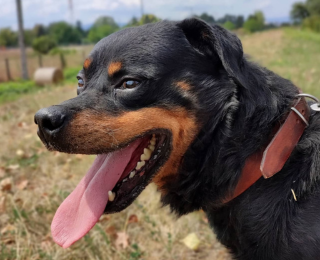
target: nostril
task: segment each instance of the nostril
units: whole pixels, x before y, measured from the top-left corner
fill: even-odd
[[[52,131],[59,128],[59,127],[63,125],[64,120],[64,116],[56,115],[51,116],[53,117],[49,117],[43,118],[42,123],[42,127],[43,127],[51,131]]]
[[[46,131],[46,130],[51,132],[51,131],[59,129],[64,123],[66,118],[64,113],[62,109],[54,106],[53,107],[47,108],[42,109],[37,112],[34,119],[36,124],[43,130]]]

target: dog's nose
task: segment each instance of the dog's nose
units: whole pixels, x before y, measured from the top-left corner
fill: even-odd
[[[66,117],[64,110],[57,106],[52,106],[52,107],[40,109],[35,115],[34,119],[35,123],[39,126],[39,129],[46,134],[51,134],[62,127],[65,121]]]

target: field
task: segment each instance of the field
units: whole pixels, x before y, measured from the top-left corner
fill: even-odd
[[[58,103],[75,95],[75,83],[72,85],[52,87],[21,96],[19,100],[5,103],[0,106],[0,142],[2,146],[0,153],[0,259],[94,259],[131,260],[203,259],[230,260],[228,252],[219,244],[208,226],[204,212],[196,212],[177,219],[168,208],[161,208],[159,201],[159,194],[154,186],[150,185],[129,208],[120,213],[102,217],[97,225],[81,240],[68,249],[62,249],[51,240],[50,226],[53,215],[62,201],[73,189],[83,176],[93,160],[93,156],[69,155],[46,151],[36,134],[36,127],[33,122],[33,115],[40,108]],[[320,97],[320,35],[293,29],[280,29],[242,36],[244,50],[254,60],[289,79],[307,92]],[[182,241],[189,233],[195,233],[200,241],[199,251],[192,251]]]
[[[8,60],[10,73],[11,78],[15,80],[21,78],[21,69],[20,54],[20,50],[16,48],[12,49],[8,49],[6,50],[0,49],[0,82],[5,82],[9,80],[8,78],[5,61]],[[86,46],[76,46],[64,47],[64,49],[68,49],[69,53],[65,55],[66,64],[68,68],[69,67],[81,66],[84,59],[89,53],[92,47],[91,45]],[[34,73],[37,68],[39,68],[39,58],[37,54],[33,52],[31,48],[27,48],[27,58],[28,70],[29,78],[33,78]],[[42,63],[43,67],[56,67],[61,68],[61,63],[59,55],[42,55]]]

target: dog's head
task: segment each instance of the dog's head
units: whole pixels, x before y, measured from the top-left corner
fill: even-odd
[[[180,180],[187,187],[194,184],[193,190],[197,190],[196,183],[188,178],[188,171],[197,168],[199,173],[203,163],[210,159],[206,154],[206,142],[212,140],[213,136],[203,138],[203,133],[209,130],[211,134],[216,126],[223,123],[224,131],[228,131],[228,113],[234,104],[233,99],[236,93],[236,85],[244,85],[243,73],[240,72],[243,60],[242,46],[238,38],[219,26],[212,27],[200,20],[190,19],[180,22],[170,22],[166,21],[134,28],[128,28],[108,36],[97,43],[78,75],[78,96],[55,106],[42,109],[35,114],[35,121],[39,127],[38,135],[49,150],[55,150],[69,153],[98,154],[96,161],[74,192],[68,197],[57,213],[52,229],[58,243],[66,247],[85,234],[94,224],[103,212],[108,213],[119,211],[127,207],[152,180],[164,195],[179,192],[171,189],[173,184]],[[182,212],[191,211],[191,197],[181,202]],[[70,231],[74,221],[85,227],[76,234]],[[199,199],[195,207],[202,207]]]

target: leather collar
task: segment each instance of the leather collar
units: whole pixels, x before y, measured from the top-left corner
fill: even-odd
[[[267,147],[263,150],[259,151],[248,157],[242,170],[241,175],[233,193],[224,199],[224,204],[232,200],[244,192],[258,180],[262,177],[266,179],[271,177],[277,173],[282,169],[301,137],[308,124],[310,116],[310,109],[304,97],[299,97],[295,102],[288,115],[281,126],[279,126],[273,138]]]

